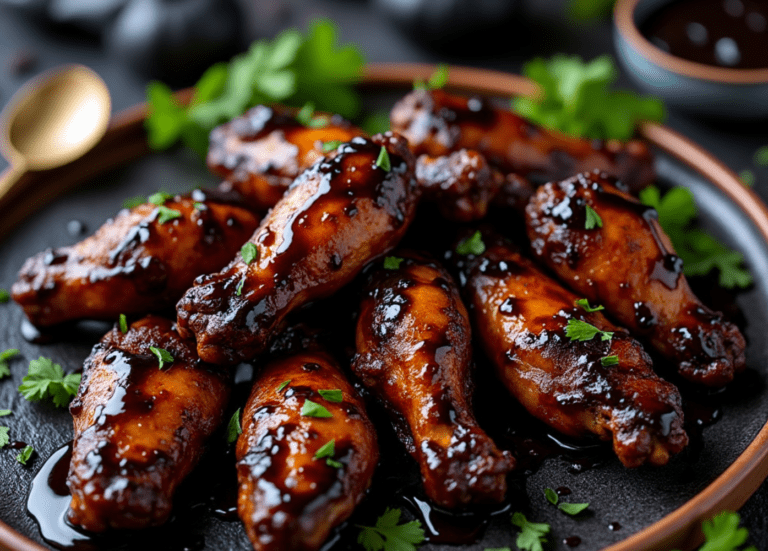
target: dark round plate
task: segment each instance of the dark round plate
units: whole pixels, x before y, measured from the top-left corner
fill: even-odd
[[[689,546],[698,539],[700,521],[723,509],[738,509],[768,475],[768,393],[765,388],[768,343],[764,329],[768,323],[768,280],[755,276],[755,286],[735,297],[746,324],[748,371],[728,390],[711,398],[710,415],[716,410],[722,418],[701,430],[690,450],[673,459],[667,467],[626,470],[611,456],[602,455],[597,465],[576,461],[567,452],[549,456],[530,476],[517,482],[513,504],[482,522],[475,542],[454,546],[430,541],[422,547],[425,551],[515,547],[516,531],[509,520],[510,509],[523,510],[530,520],[551,523],[550,549],[571,549],[563,540],[579,537],[581,550],[668,549]],[[43,249],[70,244],[81,239],[75,220],[92,232],[119,209],[124,199],[162,189],[175,193],[217,183],[188,151],[148,155],[142,127],[145,108],[140,106],[116,116],[103,142],[84,158],[58,170],[26,176],[27,192],[1,202],[0,287],[9,288],[25,258]],[[16,305],[1,305],[0,349],[19,348],[21,356],[11,362],[12,376],[0,382],[0,408],[10,408],[14,415],[1,419],[10,429],[11,440],[31,443],[37,451],[27,468],[15,462],[16,450],[0,450],[0,546],[16,551],[45,549],[37,524],[25,512],[29,483],[48,457],[72,437],[72,421],[67,411],[25,401],[17,391],[29,360],[42,355],[53,359],[68,371],[78,368],[105,327],[82,327],[65,340],[44,345],[30,344],[21,335],[22,312]],[[768,211],[753,192],[743,187],[735,175],[701,148],[663,126],[648,124],[640,131],[657,149],[660,186],[684,185],[694,191],[704,227],[744,254],[754,275],[768,273]],[[240,523],[220,520],[203,507],[193,507],[173,521],[162,537],[142,544],[146,549],[251,549]],[[449,87],[491,95],[534,94],[537,88],[521,77],[473,69],[452,68]],[[366,93],[375,97],[374,87],[404,88],[417,78],[426,79],[435,67],[420,65],[370,65],[366,77]],[[352,524],[370,524],[387,507],[402,507],[407,515],[419,515],[418,504],[401,490],[404,485],[396,481],[375,491]],[[545,502],[543,488],[569,487],[568,501],[591,503],[588,512],[572,519]],[[362,549],[355,541],[356,529],[350,524],[325,546],[327,550]],[[504,416],[515,410],[501,400],[493,415]],[[707,304],[723,299],[706,291],[701,298]],[[407,461],[402,480],[416,472]],[[384,457],[394,461],[399,451]]]

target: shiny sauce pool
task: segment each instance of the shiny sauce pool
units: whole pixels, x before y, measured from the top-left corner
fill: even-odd
[[[764,0],[678,0],[662,7],[648,18],[640,27],[642,34],[658,47],[672,55],[703,64],[727,68],[748,69],[768,68],[768,3]]]

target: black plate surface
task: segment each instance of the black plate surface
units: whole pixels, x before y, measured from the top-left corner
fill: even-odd
[[[458,546],[434,542],[423,545],[422,550],[515,548],[516,531],[508,520],[511,510],[523,510],[530,520],[551,523],[550,549],[570,549],[563,539],[579,537],[581,551],[595,550],[624,539],[679,507],[723,472],[748,445],[768,418],[768,394],[765,385],[768,345],[764,329],[768,323],[768,280],[755,276],[755,287],[736,296],[748,340],[748,372],[722,395],[695,398],[707,403],[708,414],[717,408],[720,419],[704,429],[688,451],[678,456],[665,468],[624,469],[612,455],[598,452],[596,461],[583,459],[595,451],[551,455],[529,476],[512,481],[511,504],[477,532],[478,540]],[[30,482],[47,457],[73,437],[69,412],[27,402],[16,392],[30,360],[42,355],[53,359],[68,371],[79,369],[104,326],[76,333],[64,341],[43,345],[30,344],[21,337],[22,312],[15,304],[0,305],[0,349],[20,348],[20,356],[11,363],[12,378],[0,381],[0,409],[9,408],[14,412],[0,423],[10,427],[11,440],[32,444],[38,452],[26,468],[15,462],[16,450],[0,450],[0,519],[24,535],[43,543],[38,527],[26,512],[26,497]],[[86,186],[45,207],[0,245],[0,287],[9,289],[26,257],[46,248],[70,244],[82,238],[67,231],[72,220],[83,222],[89,234],[119,209],[124,199],[162,189],[177,193],[199,186],[216,184],[199,161],[184,152],[152,155],[89,182]],[[754,274],[768,274],[768,246],[735,207],[716,187],[677,162],[660,155],[657,166],[661,186],[684,185],[693,190],[700,208],[702,223],[727,243],[744,253]],[[140,547],[168,551],[187,549],[251,549],[240,523],[215,518],[206,507],[181,503],[179,516],[160,537],[146,537]],[[385,434],[381,445],[386,448],[382,461],[403,465],[378,478],[370,498],[352,520],[352,524],[372,524],[387,506],[404,508],[404,519],[419,513],[413,503],[409,482],[415,478],[415,466],[398,450],[398,444]],[[544,501],[543,488],[568,487],[572,492],[565,500],[590,503],[589,511],[575,518],[564,515]],[[508,396],[497,395],[483,417],[516,417],[528,423]],[[355,541],[357,529],[349,525],[327,549],[363,549]],[[706,304],[724,300],[716,293],[701,297]],[[207,465],[206,477],[222,476],[218,469]],[[460,524],[461,519],[450,519],[446,524]],[[138,548],[136,542],[117,547]],[[478,527],[472,518],[466,524]],[[34,192],[26,200],[35,201]]]

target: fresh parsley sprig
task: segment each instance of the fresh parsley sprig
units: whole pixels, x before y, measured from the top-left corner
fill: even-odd
[[[227,427],[226,436],[227,443],[231,444],[236,441],[239,435],[242,434],[242,430],[240,418],[241,410],[242,409],[238,408],[231,417]]]
[[[60,365],[45,357],[40,357],[36,360],[31,360],[29,366],[28,373],[22,380],[19,390],[23,397],[29,401],[39,401],[50,398],[56,407],[65,407],[76,394],[81,378],[80,374],[65,374]]]
[[[615,333],[601,330],[589,323],[584,321],[571,318],[568,321],[565,332],[566,336],[573,341],[587,341],[591,340],[596,336],[600,336],[601,341],[610,341]]]
[[[476,255],[484,254],[486,247],[483,241],[481,232],[477,229],[470,237],[463,240],[456,246],[456,252],[461,255],[467,255],[471,254]]]
[[[657,98],[640,96],[632,92],[610,90],[618,74],[612,56],[606,55],[585,63],[579,56],[556,55],[549,60],[537,58],[527,63],[523,71],[525,75],[538,83],[542,92],[539,97],[520,97],[512,99],[512,107],[517,113],[538,124],[573,136],[597,139],[612,139],[627,140],[633,136],[638,122],[643,120],[662,121],[665,117],[664,104]]]
[[[0,353],[0,379],[3,379],[5,377],[10,376],[10,369],[8,364],[11,359],[15,357],[19,354],[19,349],[8,349]]]
[[[326,19],[314,22],[306,35],[295,29],[286,30],[273,40],[260,40],[253,43],[247,52],[233,58],[230,62],[217,64],[208,69],[194,87],[194,94],[188,107],[179,103],[168,86],[158,82],[151,83],[147,90],[149,112],[146,122],[149,144],[153,149],[161,150],[169,148],[180,140],[205,157],[208,145],[208,135],[215,126],[241,114],[248,108],[258,104],[278,102],[298,107],[311,103],[316,109],[340,114],[348,118],[356,117],[360,108],[360,98],[353,85],[361,79],[364,62],[361,52],[353,45],[337,46],[337,31],[335,25]]]
[[[723,511],[711,519],[702,523],[702,531],[705,537],[705,542],[698,551],[757,551],[757,547],[753,546],[742,548],[749,536],[748,531],[744,528],[739,528],[740,518],[738,513],[730,511]]]
[[[26,466],[35,451],[31,445],[26,445],[20,452],[16,457],[16,460],[22,465]]]
[[[528,521],[525,515],[519,511],[512,514],[511,523],[520,529],[516,542],[516,546],[521,550],[526,551],[543,551],[543,544],[547,542],[547,536],[550,530],[550,525],[543,523],[536,523]]]
[[[443,88],[447,84],[449,77],[449,66],[445,64],[440,64],[426,82],[420,80],[414,81],[414,89],[419,89],[434,90]]]
[[[162,370],[166,365],[174,362],[174,357],[166,349],[150,346],[149,348],[152,353],[157,357],[159,364],[158,369]]]
[[[589,507],[589,503],[572,503],[560,502],[559,496],[556,492],[550,488],[545,488],[544,493],[547,501],[553,505],[557,506],[559,510],[571,516],[574,516],[584,511]]]
[[[0,288],[0,303],[8,303],[10,299],[10,294],[6,289],[2,288]]]
[[[419,521],[415,520],[402,524],[398,524],[401,516],[401,510],[397,508],[387,508],[383,514],[378,518],[374,526],[358,526],[361,530],[357,542],[363,545],[366,551],[415,551],[417,546],[425,540],[424,532]]]
[[[395,270],[399,269],[400,265],[404,260],[403,258],[391,256],[384,257],[383,265],[384,269],[391,270]]]
[[[0,449],[1,449],[7,445],[10,441],[9,434],[9,428],[4,426],[0,426]]]
[[[694,227],[693,224],[699,212],[691,191],[682,187],[672,188],[663,195],[657,186],[649,186],[640,192],[639,197],[643,203],[656,209],[659,223],[670,238],[677,254],[682,259],[684,272],[688,276],[705,275],[717,268],[719,285],[726,288],[745,288],[752,284],[753,278],[749,271],[743,267],[744,258],[741,253],[731,250],[703,230]]]

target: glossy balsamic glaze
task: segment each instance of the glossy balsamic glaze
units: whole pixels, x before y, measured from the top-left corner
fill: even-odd
[[[666,3],[648,18],[640,27],[642,34],[657,46],[673,55],[702,64],[741,69],[753,69],[768,68],[768,4],[763,0],[678,0]]]

